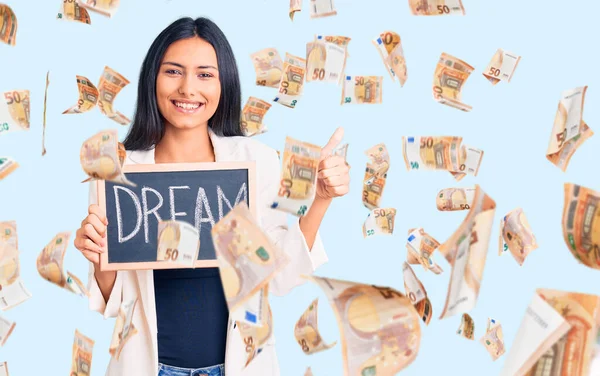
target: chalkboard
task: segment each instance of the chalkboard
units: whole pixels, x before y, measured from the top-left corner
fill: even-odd
[[[97,180],[98,205],[106,211],[108,221],[107,236],[107,252],[102,253],[100,265],[102,271],[110,270],[163,269],[182,268],[186,266],[157,260],[157,236],[159,219],[166,220],[174,219],[187,222],[200,230],[200,251],[194,267],[214,267],[218,266],[211,234],[212,225],[217,222],[224,216],[239,202],[246,201],[252,214],[256,217],[256,204],[254,184],[255,176],[255,162],[216,162],[210,163],[137,164],[123,166],[128,179],[138,185],[134,187],[101,180]]]

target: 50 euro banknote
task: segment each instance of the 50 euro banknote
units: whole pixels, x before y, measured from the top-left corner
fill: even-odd
[[[462,89],[466,81],[469,77],[471,73],[475,68],[463,61],[446,53],[442,53],[435,70],[433,84],[433,93],[434,99],[440,103],[456,108],[463,111],[468,112],[472,110],[472,106],[466,104],[462,102]]]
[[[343,82],[341,104],[374,104],[382,102],[382,92],[383,76],[351,76],[347,75]]]
[[[465,15],[465,10],[461,0],[408,0],[412,15],[423,16],[430,16],[453,15]]]
[[[336,43],[335,38],[347,38],[345,37],[326,37],[322,35],[315,35],[315,40],[306,44],[306,81],[309,82],[313,81],[332,82],[339,84],[343,80],[347,56],[347,42],[350,38],[344,43]]]
[[[118,141],[118,134],[116,129],[102,131],[84,141],[80,150],[80,160],[82,168],[89,178],[82,182],[86,182],[97,179],[102,180],[106,180],[125,185],[136,186],[136,184],[128,180],[123,171],[123,167],[126,156],[126,152],[123,144]]]
[[[400,83],[401,87],[403,87],[407,78],[407,71],[406,62],[400,36],[398,33],[391,31],[385,31],[372,41],[372,42],[378,50],[385,66],[392,80],[396,81],[397,78]]]
[[[564,204],[562,220],[563,236],[568,248],[576,259],[583,264],[594,269],[600,269],[600,192],[578,185],[570,183],[566,183],[564,187]]]
[[[14,131],[25,130],[30,130],[30,95],[29,90],[14,90],[3,93],[4,98],[0,102],[0,136]]]

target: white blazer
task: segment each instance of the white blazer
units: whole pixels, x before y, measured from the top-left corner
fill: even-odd
[[[251,138],[241,137],[219,137],[209,129],[210,138],[214,149],[216,161],[256,161],[257,217],[262,230],[272,239],[273,243],[288,254],[291,262],[271,281],[269,291],[277,295],[284,295],[294,287],[304,282],[300,275],[313,273],[317,267],[328,261],[319,233],[310,251],[299,227],[298,218],[289,229],[287,223],[287,213],[269,208],[277,194],[280,182],[280,166],[278,156],[273,149]],[[118,271],[113,289],[107,302],[105,302],[94,276],[94,265],[90,263],[88,287],[90,293],[89,300],[90,309],[99,312],[106,318],[117,316],[121,302],[139,298],[133,317],[133,323],[138,332],[125,344],[118,361],[111,357],[106,376],[153,376],[158,374],[157,326],[153,274],[153,270]],[[247,357],[244,344],[239,331],[230,317],[228,328],[225,363],[225,376],[279,376],[279,368],[272,336],[259,355],[244,369]],[[127,152],[126,164],[154,164],[154,149],[147,151],[139,151]],[[96,185],[93,181],[90,185],[90,204],[97,203]],[[204,346],[203,342],[199,340],[197,346]]]

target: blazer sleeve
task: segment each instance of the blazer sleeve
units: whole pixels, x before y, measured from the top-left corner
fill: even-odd
[[[261,188],[259,193],[261,197],[259,201],[261,216],[262,229],[270,238],[275,246],[286,253],[290,261],[274,278],[270,284],[270,291],[279,296],[287,294],[290,290],[307,281],[300,276],[313,274],[317,268],[329,260],[318,231],[313,246],[309,248],[299,226],[299,217],[294,217],[292,225],[288,227],[287,222],[287,213],[270,207],[278,192],[280,181],[280,169],[279,159],[274,149],[269,149],[267,157],[258,168],[262,170],[262,176],[259,175],[258,183]]]
[[[122,300],[123,280],[125,274],[121,271],[117,271],[116,279],[108,301],[105,301],[97,282],[94,273],[94,264],[90,262],[88,278],[89,304],[89,308],[102,314],[104,318],[115,317],[118,315],[119,310]],[[97,182],[92,180],[89,184],[89,205],[97,204]]]

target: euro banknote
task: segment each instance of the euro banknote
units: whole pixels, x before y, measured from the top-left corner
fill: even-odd
[[[157,261],[178,264],[194,268],[194,264],[198,257],[200,246],[199,232],[194,226],[184,221],[172,220],[158,221],[157,257]]]
[[[117,360],[119,359],[121,352],[126,343],[137,333],[137,330],[132,322],[134,310],[137,302],[137,297],[136,299],[122,302],[119,308],[119,312],[115,322],[115,326],[113,332],[109,349],[109,353]]]
[[[132,186],[136,186],[136,184],[128,180],[123,170],[123,166],[126,155],[124,145],[118,141],[118,133],[116,129],[102,131],[84,141],[80,150],[80,160],[83,171],[90,177],[82,182],[85,182],[98,179],[110,181],[121,184]]]
[[[44,248],[38,256],[36,263],[37,269],[41,277],[58,286],[81,296],[88,296],[89,294],[85,286],[82,281],[69,271],[65,273],[63,264],[65,255],[69,242],[70,232],[61,232],[56,235]]]
[[[480,339],[480,343],[484,346],[492,358],[493,361],[495,361],[501,356],[505,353],[505,349],[503,333],[501,324],[496,320],[492,318],[488,318],[486,332],[482,338]]]
[[[267,131],[267,127],[263,123],[264,117],[271,106],[268,102],[252,96],[250,96],[247,101],[242,110],[241,121],[240,123],[243,134],[248,137],[264,133]]]
[[[302,94],[306,70],[306,60],[302,58],[286,53],[283,65],[282,75],[279,84],[279,89],[277,94],[273,100],[287,107],[294,108]]]
[[[266,48],[251,54],[251,58],[253,63],[256,75],[256,85],[278,88],[282,77],[283,67],[283,61],[275,48]]]
[[[118,8],[120,4],[120,0],[76,0],[80,5],[105,16],[110,17],[114,15]]]
[[[16,45],[16,37],[18,26],[17,18],[14,12],[8,5],[4,4],[0,4],[0,39],[2,42],[12,46]]]
[[[72,350],[72,360],[70,376],[90,376],[91,372],[92,353],[95,341],[87,337],[77,330],[75,330],[75,335]]]
[[[461,0],[408,0],[412,15],[423,16],[430,16],[453,15],[465,15],[465,10]]]
[[[438,241],[424,231],[423,228],[415,228],[409,229],[406,246],[407,250],[407,262],[410,264],[421,264],[425,270],[430,270],[435,274],[441,274],[443,271],[439,265],[433,261],[432,256],[433,252],[441,245]]]
[[[492,59],[483,73],[484,76],[494,85],[503,80],[510,82],[519,62],[520,62],[521,57],[511,52],[505,51],[499,48],[492,58]]]
[[[474,332],[475,328],[474,321],[470,315],[466,313],[463,313],[461,320],[461,322],[458,331],[457,329],[457,334],[465,338],[470,340],[474,340]]]
[[[12,333],[16,325],[16,323],[5,318],[0,316],[0,347],[4,345]]]
[[[2,93],[4,98],[0,102],[0,136],[11,132],[24,130],[26,131],[30,129],[30,95],[29,90],[15,90]]]
[[[315,81],[339,83],[343,80],[347,56],[347,45],[343,46],[333,42],[329,42],[327,38],[322,35],[316,35],[313,41],[306,44],[306,81],[309,82]]]
[[[449,54],[442,53],[435,70],[433,84],[433,93],[434,99],[440,103],[456,108],[463,111],[468,112],[472,110],[472,106],[466,104],[462,102],[462,90],[465,83],[471,73],[475,68],[463,61]]]
[[[330,344],[326,344],[319,333],[318,324],[318,299],[315,299],[304,312],[297,322],[294,329],[294,336],[305,354],[311,354],[332,348],[338,342],[334,342]]]
[[[471,188],[446,188],[439,191],[436,198],[436,205],[438,210],[443,211],[450,211],[469,210],[475,194],[475,189]]]
[[[566,183],[564,187],[565,193],[562,221],[563,236],[570,251],[577,260],[587,266],[594,269],[600,269],[600,192],[595,191],[582,186],[570,183]]]
[[[407,78],[407,69],[400,37],[398,33],[391,31],[385,31],[372,41],[380,54],[386,69],[394,81],[399,80],[401,87],[403,87]]]
[[[57,19],[75,21],[87,24],[91,24],[91,19],[87,10],[83,7],[75,0],[66,1],[62,0],[59,11],[57,15]]]
[[[343,83],[342,97],[341,104],[376,104],[382,102],[382,90],[383,76],[351,76],[347,75],[344,80]]]
[[[390,157],[387,149],[384,143],[380,143],[366,150],[365,153],[369,158],[367,164],[363,181],[363,195],[362,199],[364,206],[371,210],[373,210],[379,207],[381,199],[387,178],[387,171],[389,170],[390,162]]]
[[[11,244],[7,242],[0,242],[0,309],[4,311],[12,308],[31,298],[32,294],[28,291],[20,277],[20,272],[19,251]]]
[[[502,218],[500,224],[499,247],[499,255],[509,251],[518,263],[522,265],[529,253],[538,247],[536,239],[528,222],[524,212],[521,208],[517,208],[506,215]]]
[[[363,237],[368,237],[378,235],[392,235],[394,230],[394,222],[396,214],[396,209],[392,208],[377,208],[372,210],[368,215],[363,225]]]

